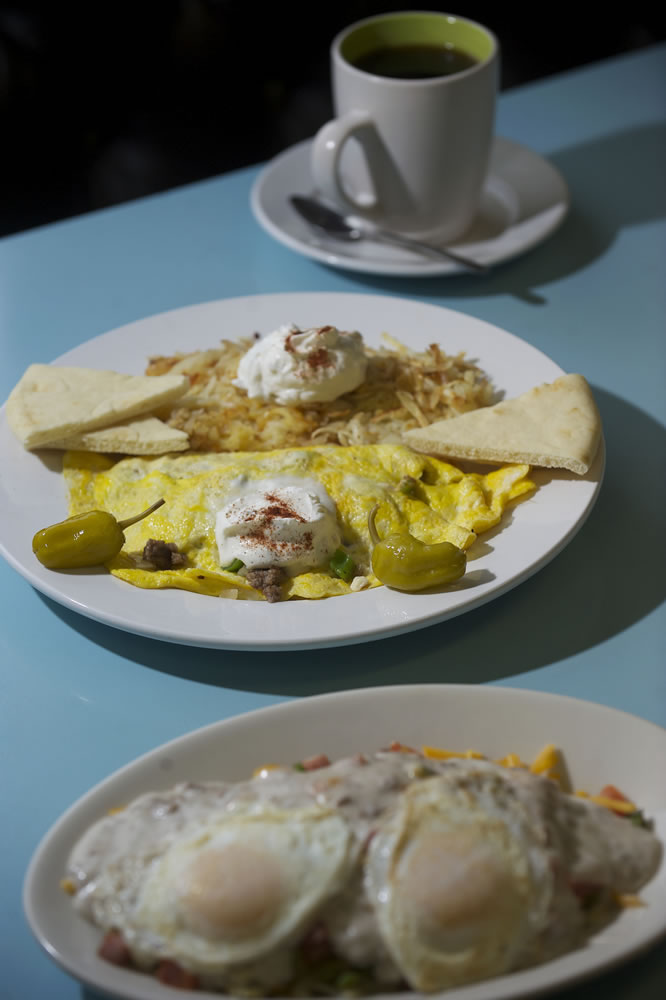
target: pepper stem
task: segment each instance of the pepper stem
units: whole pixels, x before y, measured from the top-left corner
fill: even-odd
[[[143,519],[165,504],[165,499],[160,499],[141,513],[135,516],[118,522],[120,529],[123,530],[129,526]]]
[[[368,528],[373,545],[377,545],[381,540],[377,531],[375,521],[377,512],[379,508],[380,504],[375,504],[370,511],[368,517]]]

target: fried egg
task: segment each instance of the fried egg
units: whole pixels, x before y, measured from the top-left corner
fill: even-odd
[[[116,822],[110,839],[96,831],[94,841],[80,846],[69,868],[80,869],[92,845],[97,871],[87,873],[88,884],[77,900],[79,908],[104,925],[121,933],[139,967],[150,968],[166,956],[217,985],[243,982],[244,968],[280,948],[277,958],[262,965],[271,985],[291,978],[293,953],[288,947],[299,938],[317,910],[345,881],[349,864],[351,831],[341,814],[313,803],[302,807],[284,808],[241,798],[221,811],[212,810],[210,798],[188,824],[166,824],[168,835],[155,836],[144,816],[139,839],[131,838],[132,824]]]
[[[366,868],[366,882],[380,931],[389,952],[413,988],[427,992],[452,987],[502,974],[514,967],[530,942],[547,926],[557,888],[542,828],[534,824],[508,781],[494,771],[466,765],[412,785],[404,793],[393,815],[381,826],[371,843]]]
[[[341,815],[314,806],[306,809],[287,810],[267,807],[256,813],[223,815],[175,841],[150,870],[143,885],[132,918],[136,949],[153,956],[165,950],[190,971],[212,974],[262,957],[277,947],[289,945],[302,934],[312,915],[345,879],[350,832]]]
[[[250,491],[264,481],[286,478],[320,483],[334,505],[343,547],[371,588],[380,584],[370,568],[371,542],[367,524],[369,510],[378,503],[377,528],[382,536],[395,531],[407,531],[428,544],[447,541],[467,550],[479,534],[498,524],[508,504],[534,490],[526,465],[506,466],[486,474],[467,474],[443,461],[419,454],[402,445],[383,444],[350,447],[320,446],[257,453],[185,454],[146,458],[126,458],[116,462],[103,456],[73,451],[65,455],[64,472],[68,486],[70,515],[93,509],[107,509],[119,519],[129,518],[161,497],[167,502],[155,514],[126,530],[126,544],[120,555],[107,565],[114,575],[137,586],[152,589],[175,587],[203,594],[261,598],[241,573],[229,573],[221,567],[215,535],[216,516],[231,497],[238,495],[240,485]],[[314,599],[348,593],[355,588],[341,579],[326,565],[294,575],[284,584],[284,596]],[[175,544],[188,559],[185,566],[164,570],[149,568],[139,558],[145,544],[151,537]]]

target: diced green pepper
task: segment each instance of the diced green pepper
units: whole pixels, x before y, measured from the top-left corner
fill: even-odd
[[[405,474],[401,479],[398,485],[398,490],[403,494],[407,496],[416,496],[418,486],[419,485],[418,480],[411,476]]]
[[[233,573],[237,573],[244,567],[244,563],[239,559],[235,558],[228,566],[222,567],[223,570]]]
[[[338,548],[333,554],[329,564],[333,573],[348,583],[353,579],[356,571],[356,567],[354,562],[351,558],[342,548]]]

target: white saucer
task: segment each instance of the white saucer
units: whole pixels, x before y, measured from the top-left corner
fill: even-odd
[[[497,136],[494,142],[488,178],[485,185],[477,218],[470,230],[450,247],[487,265],[500,263],[527,251],[549,237],[566,217],[570,201],[568,189],[562,176],[550,163],[534,152],[512,141]],[[419,254],[366,241],[347,243],[319,234],[299,217],[288,201],[289,194],[311,194],[310,151],[311,139],[293,146],[270,161],[256,180],[251,193],[251,207],[258,222],[273,237],[293,250],[331,266],[354,271],[387,275],[430,276],[462,273],[463,268],[452,262],[426,259]]]

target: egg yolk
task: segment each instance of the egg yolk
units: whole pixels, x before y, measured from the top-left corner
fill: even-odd
[[[428,832],[419,838],[408,853],[399,876],[399,887],[422,936],[447,949],[460,950],[478,942],[479,936],[498,921],[507,918],[521,906],[521,889],[496,852],[476,839],[473,834],[438,832]]]
[[[229,844],[222,847],[210,848],[199,853],[189,866],[186,889],[181,898],[182,913],[190,928],[210,938],[248,938],[261,931],[271,924],[279,912],[285,892],[282,870],[274,857],[246,844]]]

